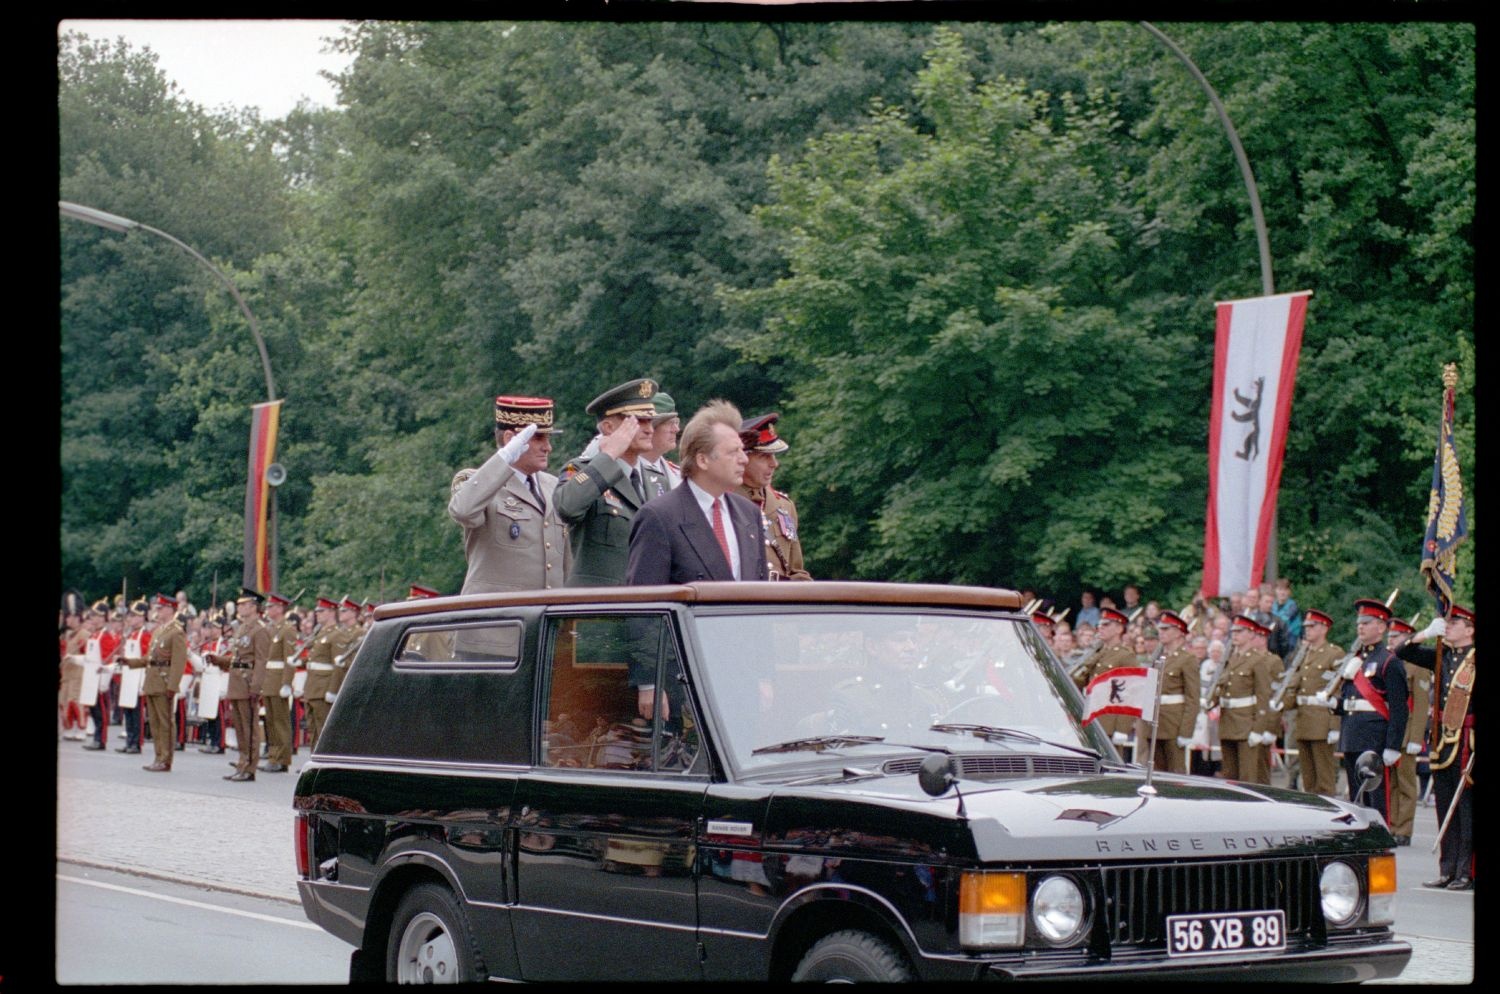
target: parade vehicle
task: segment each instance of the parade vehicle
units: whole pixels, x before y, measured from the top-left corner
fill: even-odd
[[[310,920],[352,945],[351,981],[712,980],[1190,979],[1365,980],[1399,975],[1412,951],[1392,935],[1397,880],[1392,836],[1373,810],[1291,790],[1155,772],[1122,762],[1096,723],[1084,723],[1083,699],[1010,591],[958,586],[817,582],[585,588],[425,599],[380,606],[294,793],[299,898]]]

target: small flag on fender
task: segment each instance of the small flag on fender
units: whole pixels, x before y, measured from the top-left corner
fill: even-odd
[[[1121,667],[1102,672],[1085,686],[1086,710],[1085,725],[1102,715],[1113,714],[1133,716],[1149,722],[1154,721],[1156,700],[1157,671],[1149,667]]]

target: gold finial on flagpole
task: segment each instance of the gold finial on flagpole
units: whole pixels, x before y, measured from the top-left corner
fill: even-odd
[[[1442,376],[1445,388],[1450,390],[1456,387],[1458,380],[1458,371],[1456,363],[1445,363]]]

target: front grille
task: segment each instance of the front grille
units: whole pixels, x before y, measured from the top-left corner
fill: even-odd
[[[994,779],[1019,779],[1042,776],[1093,775],[1100,769],[1096,760],[1086,758],[998,755],[956,757],[959,777],[977,780]],[[915,774],[921,766],[921,758],[888,760],[882,767],[883,772],[893,775]]]
[[[1320,918],[1317,864],[1313,858],[1292,858],[1203,863],[1108,866],[1101,869],[1110,944],[1165,947],[1166,916],[1179,914],[1280,909],[1285,912],[1288,939],[1311,937]]]

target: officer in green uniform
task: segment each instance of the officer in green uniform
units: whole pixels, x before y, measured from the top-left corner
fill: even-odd
[[[188,649],[185,631],[177,618],[177,600],[158,593],[152,606],[157,626],[150,645],[143,688],[155,757],[153,762],[143,768],[151,772],[170,772],[172,764],[175,733],[172,710],[172,701],[186,668]]]
[[[642,462],[653,452],[655,408],[651,400],[658,390],[655,381],[644,377],[624,383],[595,398],[585,410],[596,419],[600,435],[597,453],[589,458],[579,457],[568,463],[554,493],[557,513],[568,524],[573,561],[567,586],[622,585],[627,568],[630,530],[636,511],[648,500],[667,492],[667,480]]]
[[[773,475],[779,464],[777,456],[789,448],[787,442],[776,434],[774,426],[780,415],[774,412],[742,421],[740,434],[748,459],[743,480],[736,492],[754,502],[762,511],[769,580],[812,580],[811,574],[804,568],[796,506],[789,496],[771,486]]]
[[[1339,719],[1329,711],[1326,692],[1345,654],[1344,649],[1326,639],[1333,622],[1331,617],[1319,610],[1309,609],[1304,613],[1302,626],[1303,640],[1293,655],[1282,691],[1271,706],[1288,714],[1288,738],[1297,747],[1300,770],[1300,786],[1303,791],[1333,798],[1339,771],[1335,751],[1339,735]]]
[[[265,731],[268,748],[267,761],[257,768],[265,772],[286,772],[290,766],[292,752],[290,708],[295,667],[292,661],[296,648],[297,630],[287,619],[287,608],[292,604],[289,599],[277,593],[269,593],[267,599],[266,622],[271,641],[261,693],[265,712]]]

